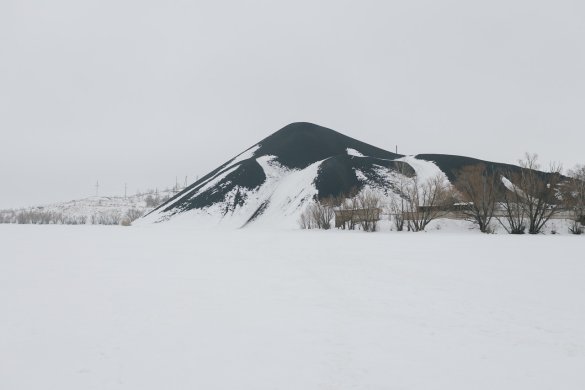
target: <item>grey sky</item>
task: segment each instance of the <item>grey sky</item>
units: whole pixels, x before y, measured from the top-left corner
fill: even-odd
[[[201,175],[291,121],[312,121],[391,151],[397,143],[401,153],[449,153],[513,163],[527,151],[539,153],[542,161],[559,160],[566,167],[585,162],[585,4],[581,1],[338,1],[156,1],[2,0],[0,4],[0,208],[38,204],[93,195],[95,180],[100,180],[102,194],[123,194],[125,181],[131,190],[170,186],[177,177]]]

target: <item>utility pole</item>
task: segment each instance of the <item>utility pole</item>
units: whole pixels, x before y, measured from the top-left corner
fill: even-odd
[[[124,195],[125,200],[127,197],[127,183],[124,183],[125,186]]]
[[[96,181],[95,188],[96,186],[96,197],[98,196],[99,190],[99,181]]]
[[[396,145],[395,151],[396,149],[396,154],[398,154],[398,146]]]

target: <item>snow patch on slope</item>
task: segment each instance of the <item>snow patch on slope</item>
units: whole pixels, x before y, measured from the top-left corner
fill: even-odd
[[[230,166],[236,164],[254,157],[255,152],[260,148],[259,144],[250,148],[234,158],[234,159],[231,160],[225,165]]]
[[[421,183],[439,176],[448,181],[447,177],[443,171],[434,163],[426,160],[417,159],[413,156],[406,156],[401,158],[396,159],[395,161],[402,161],[408,163],[415,171],[416,175],[418,179]]]
[[[282,173],[275,185],[271,194],[267,199],[267,206],[260,220],[254,223],[254,225],[260,225],[275,226],[287,228],[296,228],[299,216],[303,209],[313,198],[317,193],[315,182],[322,161],[318,161],[301,170],[289,170]],[[258,159],[258,163],[263,167],[267,177],[274,168],[274,163],[270,161]]]
[[[205,185],[201,187],[194,193],[190,194],[190,199],[191,199],[205,191],[215,186],[228,176],[230,174],[236,170],[239,166],[239,164],[237,164],[228,169],[223,171],[208,181]]]
[[[358,169],[354,169],[354,171],[358,180],[363,182],[367,182],[368,180],[367,176],[360,170]]]
[[[351,148],[347,148],[346,150],[348,155],[350,156],[359,157],[366,157],[363,154],[356,150]]]

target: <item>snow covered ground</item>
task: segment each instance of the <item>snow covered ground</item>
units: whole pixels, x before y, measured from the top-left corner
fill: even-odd
[[[555,235],[537,236],[482,235],[475,232],[435,230],[423,233],[316,231],[196,229],[177,225],[162,224],[129,227],[0,225],[0,390],[33,389],[395,389],[585,389],[585,242],[582,236]]]

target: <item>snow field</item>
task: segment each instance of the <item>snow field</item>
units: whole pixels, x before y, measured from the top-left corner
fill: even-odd
[[[585,389],[585,266],[583,237],[483,235],[434,231],[427,233],[375,233],[327,231],[195,229],[179,225],[161,224],[131,227],[0,225],[0,389],[515,389]]]

